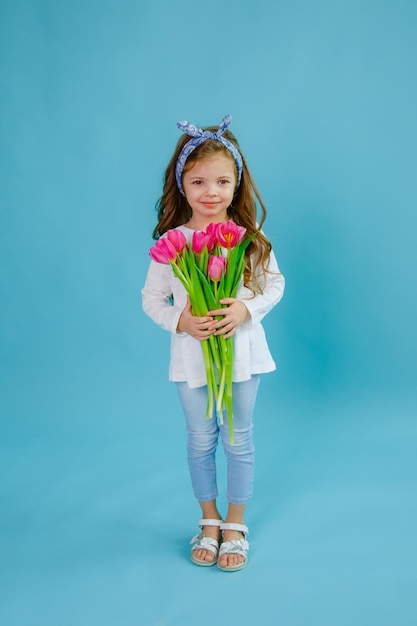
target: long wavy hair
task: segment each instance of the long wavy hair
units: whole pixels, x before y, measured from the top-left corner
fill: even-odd
[[[266,218],[266,208],[252,177],[235,136],[228,129],[222,134],[225,138],[234,143],[242,155],[243,167],[240,185],[235,192],[232,202],[228,209],[228,217],[237,224],[246,228],[245,238],[256,232],[258,233],[247,248],[245,254],[244,284],[255,294],[262,293],[262,286],[265,282],[265,275],[268,271],[269,259],[272,246],[261,230]],[[185,224],[189,221],[192,215],[192,210],[185,197],[180,192],[176,184],[175,169],[178,157],[183,147],[191,138],[185,133],[179,139],[173,155],[166,169],[163,188],[163,194],[156,204],[158,222],[153,232],[153,239],[159,239],[166,231]],[[184,169],[183,174],[190,170],[198,160],[205,159],[221,154],[230,158],[236,168],[233,156],[219,141],[208,139],[192,151],[188,157]],[[256,200],[258,200],[261,211],[259,223],[257,219],[257,209]],[[206,127],[206,130],[217,132],[217,127]]]

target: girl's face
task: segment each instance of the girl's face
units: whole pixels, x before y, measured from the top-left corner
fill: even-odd
[[[183,174],[183,189],[187,200],[192,210],[192,216],[189,223],[194,230],[204,230],[211,221],[217,223],[229,220],[227,210],[232,201],[237,181],[235,167],[233,161],[225,155],[220,154],[217,156],[209,157],[198,160],[191,169]]]

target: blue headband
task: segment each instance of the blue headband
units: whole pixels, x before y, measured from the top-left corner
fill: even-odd
[[[175,173],[177,186],[180,192],[184,195],[182,184],[182,176],[186,161],[191,152],[197,147],[208,139],[212,139],[219,142],[232,154],[237,168],[238,174],[236,189],[238,188],[241,180],[242,170],[243,166],[241,154],[234,144],[224,137],[222,135],[231,122],[232,118],[229,114],[221,122],[216,133],[205,131],[185,121],[177,123],[178,128],[193,138],[184,145],[177,160]]]

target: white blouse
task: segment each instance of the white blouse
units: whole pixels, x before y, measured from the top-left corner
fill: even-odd
[[[186,381],[191,388],[206,385],[205,365],[200,341],[187,334],[177,331],[178,320],[186,305],[187,293],[180,281],[174,276],[171,266],[155,262],[152,259],[142,293],[143,310],[157,324],[171,333],[171,355],[169,369],[169,380],[176,382]],[[261,320],[282,298],[285,284],[284,277],[279,271],[275,255],[271,251],[269,267],[262,293],[254,297],[252,292],[241,283],[235,298],[245,303],[250,315],[237,329],[234,336],[233,382],[240,382],[250,379],[251,375],[270,372],[277,368],[270,353]],[[184,225],[177,228],[184,233],[189,242],[194,231]]]

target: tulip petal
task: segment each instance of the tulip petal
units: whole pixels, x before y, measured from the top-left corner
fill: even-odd
[[[243,227],[236,225],[233,221],[229,220],[229,221],[222,223],[218,224],[216,231],[217,239],[221,246],[228,249],[235,247],[238,242],[242,239],[246,231],[247,230]]]
[[[177,252],[175,248],[171,242],[166,238],[161,238],[156,242],[154,246],[150,249],[149,254],[154,261],[164,264],[168,264],[177,257]]]
[[[207,267],[208,274],[211,280],[216,282],[220,280],[225,273],[226,269],[227,261],[225,257],[221,256],[210,256],[208,263],[208,269]]]
[[[174,247],[177,253],[181,254],[184,248],[187,244],[187,240],[183,232],[174,228],[173,230],[167,231],[167,237]]]

